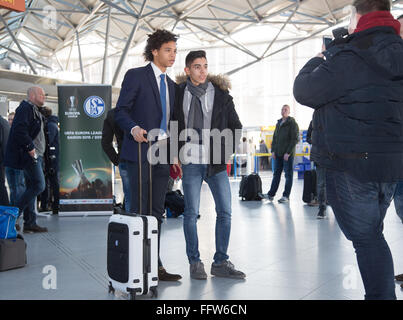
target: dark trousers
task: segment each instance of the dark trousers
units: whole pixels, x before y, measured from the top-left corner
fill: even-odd
[[[7,190],[5,184],[5,167],[2,165],[0,165],[0,205],[5,206],[9,206],[9,199]]]
[[[326,195],[326,169],[325,167],[316,165],[317,181],[317,190],[318,200],[320,208],[325,209],[326,209],[326,204],[327,200]]]
[[[271,161],[273,161],[274,169],[273,178],[272,182],[271,187],[268,193],[269,196],[274,197],[278,189],[283,169],[285,174],[285,180],[286,178],[284,193],[283,191],[283,196],[289,198],[293,182],[293,167],[294,157],[290,156],[288,160],[289,161],[285,161],[283,157],[277,157]]]
[[[352,241],[356,254],[359,268],[365,289],[365,299],[370,300],[391,300],[396,299],[395,289],[393,259],[389,248],[383,234],[383,222],[387,209],[389,206],[396,188],[396,183],[377,183],[373,182],[365,183],[359,181],[347,173],[327,169],[326,173],[327,195],[330,206],[331,205],[337,221],[342,231],[348,240]]]
[[[41,209],[46,210],[47,210],[49,202],[53,203],[52,204],[52,210],[58,210],[59,208],[59,184],[58,173],[56,172],[54,173],[50,173],[46,174],[45,179],[46,186],[44,191],[41,193],[40,197],[41,205]],[[53,197],[53,202],[52,200]]]
[[[32,160],[28,163],[24,169],[24,173],[26,188],[23,194],[18,198],[16,206],[20,209],[20,215],[22,211],[24,215],[24,227],[31,227],[36,225],[36,219],[35,204],[36,198],[45,188],[45,180],[43,172],[43,159],[40,155],[36,161]]]
[[[142,175],[141,180],[142,188],[141,211],[139,209],[139,186],[138,163],[127,161],[127,169],[130,182],[130,207],[126,210],[132,213],[150,214],[150,209],[148,201],[149,193],[149,163],[146,161],[142,163]],[[161,225],[163,221],[163,216],[165,209],[165,199],[170,171],[170,166],[167,164],[158,164],[152,166],[152,215],[156,217],[158,221],[158,255],[160,256],[160,243]],[[159,257],[158,265],[162,266],[161,260]]]

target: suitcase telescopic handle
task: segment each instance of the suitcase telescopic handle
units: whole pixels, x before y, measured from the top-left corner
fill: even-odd
[[[139,214],[143,214],[142,209],[142,149],[141,147],[142,143],[138,143],[138,177],[139,199],[138,204],[139,202]],[[145,213],[145,215],[152,215],[152,166],[150,162],[149,164],[149,168],[148,172],[149,176],[149,181],[148,202],[148,207],[150,208],[150,212],[149,213]],[[151,148],[151,141],[148,140],[148,147]],[[147,135],[145,133],[143,138],[147,139]]]

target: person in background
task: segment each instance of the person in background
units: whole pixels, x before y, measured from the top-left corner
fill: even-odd
[[[59,208],[59,136],[58,117],[52,114],[52,109],[44,106],[41,111],[45,118],[45,129],[46,149],[44,157],[45,171],[44,169],[46,186],[40,197],[41,201],[41,211],[48,211],[48,204],[51,203],[51,209],[53,214],[58,214]]]
[[[259,158],[261,169],[265,170],[269,168],[269,157],[267,156],[260,156]],[[263,139],[260,142],[259,153],[269,153],[269,151],[266,144]]]
[[[299,139],[299,128],[297,123],[294,118],[290,116],[290,108],[288,105],[284,105],[281,110],[282,118],[278,120],[273,136],[272,146],[271,148],[273,165],[275,169],[273,175],[271,187],[268,193],[268,199],[272,202],[278,189],[280,182],[282,172],[284,169],[285,175],[285,187],[282,198],[277,201],[280,203],[288,203],[293,183],[293,164],[296,145]]]
[[[48,232],[48,228],[37,225],[36,220],[35,204],[36,198],[45,188],[45,179],[43,171],[43,157],[45,152],[46,146],[43,115],[39,112],[44,103],[46,98],[45,91],[39,87],[35,86],[28,89],[27,94],[27,99],[22,101],[16,111],[14,119],[11,128],[7,145],[4,165],[10,167],[23,170],[25,179],[26,187],[25,191],[17,198],[16,205],[24,215],[24,233]],[[16,222],[16,229],[19,230],[19,222]]]
[[[102,132],[102,137],[101,144],[104,151],[110,160],[114,165],[119,167],[119,171],[122,181],[123,190],[124,196],[124,209],[127,210],[130,208],[130,182],[127,170],[127,163],[124,161],[120,162],[120,155],[122,147],[123,137],[124,133],[116,123],[115,120],[115,115],[116,109],[112,109],[108,111],[107,116],[104,121]],[[117,152],[113,145],[114,138],[116,138],[117,146]]]
[[[10,202],[10,206],[16,206],[16,203],[18,198],[25,190],[25,185],[24,174],[23,170],[18,169],[6,166],[5,168],[5,172],[9,189],[10,196],[9,197]],[[11,129],[15,114],[15,112],[11,112],[8,116],[8,122]]]
[[[9,206],[9,198],[7,190],[5,184],[5,173],[4,160],[6,148],[6,146],[8,139],[10,128],[9,122],[1,116],[0,117],[0,205],[5,206]]]
[[[326,216],[327,201],[326,198],[326,168],[316,163],[315,162],[317,181],[317,199],[307,205],[314,206],[319,205],[319,211],[317,215],[317,219],[324,219]],[[312,145],[313,144],[312,140],[312,136],[315,132],[311,121],[308,128],[307,137],[307,142]]]

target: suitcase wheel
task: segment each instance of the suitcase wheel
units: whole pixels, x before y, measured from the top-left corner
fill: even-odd
[[[151,294],[152,299],[153,297],[157,298],[158,296],[158,292],[157,287],[152,287],[154,288],[150,288]]]

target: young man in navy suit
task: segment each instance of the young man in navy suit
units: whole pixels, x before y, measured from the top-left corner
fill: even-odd
[[[169,161],[167,156],[169,143],[169,122],[173,113],[176,84],[166,75],[166,70],[174,64],[177,52],[176,47],[177,36],[165,30],[158,30],[149,36],[144,53],[145,60],[151,62],[144,67],[134,68],[127,71],[124,78],[116,108],[115,118],[116,122],[124,132],[124,136],[120,158],[122,163],[126,161],[129,178],[131,182],[130,189],[130,206],[127,210],[133,213],[140,213],[144,214],[150,212],[148,204],[148,195],[149,185],[147,152],[148,146],[145,135],[152,130],[159,129],[159,133],[156,142],[152,141],[158,148],[160,154],[166,154],[166,160],[152,165],[152,215],[156,217],[159,223],[159,249],[160,247],[160,234],[163,218],[165,198],[170,170]],[[159,257],[158,266],[159,264],[158,276],[160,281],[177,281],[181,279],[181,275],[170,274],[165,270]],[[141,180],[142,186],[141,213],[139,209],[138,188],[139,179],[138,174],[139,161],[138,156],[138,143],[141,143],[142,159],[142,176]]]

